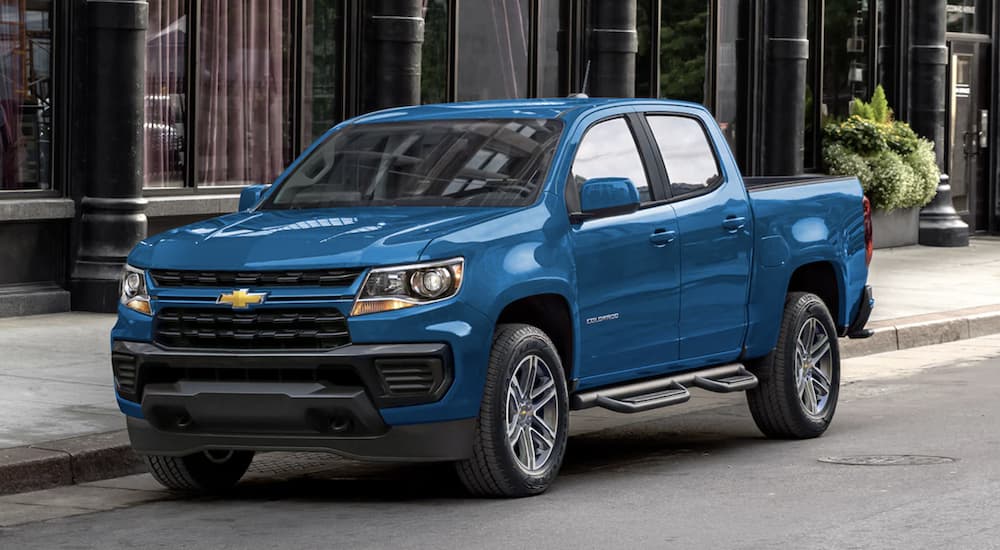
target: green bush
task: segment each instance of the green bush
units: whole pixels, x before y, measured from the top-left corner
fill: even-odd
[[[935,196],[940,175],[932,143],[919,137],[906,122],[892,120],[892,113],[885,98],[884,90],[878,86],[870,104],[856,98],[852,106],[852,116],[843,121],[830,122],[824,128],[824,161],[830,174],[857,176],[874,208],[887,211],[899,208],[921,207],[929,203]]]

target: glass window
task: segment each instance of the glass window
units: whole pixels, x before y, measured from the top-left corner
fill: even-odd
[[[185,0],[151,0],[149,4],[149,16],[146,40],[146,67],[144,104],[145,120],[144,128],[145,138],[145,187],[184,186],[185,168],[186,74],[187,18]]]
[[[291,0],[245,0],[241,2],[228,2],[224,0],[205,0],[200,3],[196,116],[196,180],[199,185],[240,185],[271,182],[291,159],[290,119],[291,87],[290,38]]]
[[[647,174],[634,137],[627,122],[621,117],[597,123],[587,131],[578,147],[566,193],[567,208],[572,212],[578,212],[580,208],[579,201],[580,186],[588,179],[604,177],[629,177],[639,192],[640,200],[644,202],[651,200]]]
[[[424,41],[422,46],[421,75],[421,102],[425,104],[432,103],[442,103],[448,101],[448,71],[449,25],[448,0],[423,0],[423,15],[425,23]]]
[[[636,18],[638,46],[635,69],[636,73],[635,92],[635,97],[656,97],[651,82],[652,44],[652,29],[653,3],[660,0],[639,0],[637,3]]]
[[[708,136],[700,123],[693,118],[674,116],[648,116],[648,120],[667,171],[672,197],[678,197],[704,190],[715,186],[721,179],[720,172],[715,154],[710,144]]]
[[[561,120],[491,119],[487,120],[450,120],[354,125],[336,133],[310,155],[279,189],[266,207],[284,209],[313,208],[340,206],[524,206],[533,200],[544,181],[562,129]]]
[[[541,97],[559,97],[564,95],[560,89],[560,53],[559,34],[564,25],[561,15],[562,8],[560,0],[546,0],[541,2],[540,11],[541,21],[539,25],[540,38],[539,46],[542,50],[539,72],[539,80],[541,84]]]
[[[0,0],[0,190],[51,189],[51,165],[52,97],[52,54],[53,0],[38,0],[26,3],[22,0]]]
[[[741,41],[740,30],[741,3],[745,0],[721,0],[719,6],[719,31],[716,76],[717,95],[714,107],[714,114],[731,148],[737,150],[737,133],[739,129],[739,121],[744,98],[740,92],[742,80],[745,84],[747,66],[741,60],[746,57],[739,49],[745,45],[745,40]]]
[[[529,0],[482,0],[459,11],[458,66],[458,99],[462,101],[503,98],[523,98],[528,96],[528,64]]]
[[[704,0],[689,0],[681,2],[664,2],[662,6],[660,48],[660,97],[706,103],[706,53],[709,47],[708,32],[709,10],[709,2]]]
[[[870,94],[869,61],[869,0],[827,0],[824,4],[823,83],[821,112],[824,117],[844,118],[849,116],[851,102],[857,97],[867,100]]]
[[[947,31],[952,32],[988,34],[989,17],[988,12],[990,2],[985,2],[981,0],[947,0]]]
[[[304,60],[302,70],[302,146],[306,147],[339,121],[340,86],[341,0],[305,0],[305,21],[303,29]]]

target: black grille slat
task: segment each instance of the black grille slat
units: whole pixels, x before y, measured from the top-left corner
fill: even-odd
[[[298,310],[291,311],[267,309],[245,312],[235,312],[223,309],[167,308],[156,314],[155,338],[158,343],[173,348],[251,349],[270,350],[299,349],[333,349],[351,343],[346,318],[336,309]]]
[[[308,271],[269,271],[213,272],[170,270],[151,270],[150,274],[155,284],[160,287],[231,287],[235,286],[254,287],[318,287],[351,286],[364,270],[352,268]]]
[[[383,362],[377,366],[386,387],[391,394],[431,393],[440,378],[435,372],[434,363],[426,363],[396,364]]]

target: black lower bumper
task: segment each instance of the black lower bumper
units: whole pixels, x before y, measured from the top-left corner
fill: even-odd
[[[327,452],[355,459],[379,461],[422,462],[463,460],[471,456],[476,419],[389,427],[381,435],[358,437],[339,437],[297,434],[179,433],[158,430],[145,420],[129,417],[127,425],[132,447],[139,454],[181,456],[208,450],[300,451]]]
[[[855,319],[846,332],[847,336],[853,339],[867,338],[873,335],[873,332],[865,327],[870,318],[874,304],[874,300],[871,286],[866,286],[862,294],[859,310]]]

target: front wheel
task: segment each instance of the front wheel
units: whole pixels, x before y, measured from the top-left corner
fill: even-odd
[[[460,479],[468,490],[475,495],[499,497],[522,497],[542,493],[550,486],[560,469],[568,437],[568,397],[562,364],[553,344],[544,332],[533,326],[521,324],[505,324],[498,327],[494,337],[477,427],[472,458],[458,463],[457,468]]]
[[[152,455],[144,456],[149,470],[158,482],[169,489],[179,491],[208,492],[218,492],[233,488],[249,468],[254,455],[253,451],[231,451],[211,450],[180,457]]]
[[[840,359],[836,328],[830,313],[821,299],[813,294],[797,292],[787,295],[778,343],[772,353],[750,366],[759,379],[759,386],[747,392],[749,408],[757,426],[768,438],[801,439],[817,437],[826,431],[833,418],[839,393],[840,373]]]

